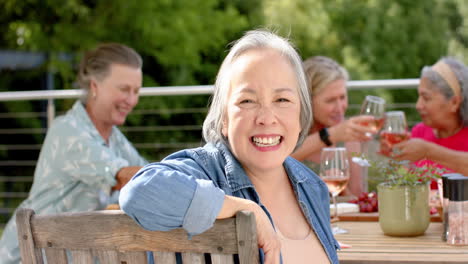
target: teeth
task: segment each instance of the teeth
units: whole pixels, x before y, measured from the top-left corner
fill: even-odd
[[[277,136],[273,137],[262,137],[264,138],[258,137],[253,137],[253,142],[258,146],[262,146],[260,147],[267,146],[272,146],[276,145],[280,143],[280,136]]]

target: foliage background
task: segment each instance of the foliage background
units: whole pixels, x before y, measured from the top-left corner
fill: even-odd
[[[228,48],[228,44],[242,35],[244,31],[255,28],[265,27],[276,30],[279,34],[291,38],[303,58],[316,55],[325,55],[334,58],[349,70],[353,80],[380,79],[418,78],[421,67],[432,64],[442,56],[453,55],[465,62],[468,44],[468,2],[460,0],[274,0],[67,0],[1,0],[0,5],[0,50],[36,52],[42,52],[47,55],[48,61],[39,67],[29,70],[0,69],[0,91],[37,90],[46,88],[47,76],[53,76],[54,89],[72,89],[77,65],[83,51],[91,48],[101,42],[120,42],[135,48],[144,58],[144,86],[203,85],[213,83],[219,66]],[[209,96],[143,97],[138,106],[141,115],[131,115],[128,120],[129,127],[201,124],[206,111],[192,111],[176,115],[170,114],[171,109],[206,109]],[[45,118],[2,119],[2,127],[38,129],[34,132],[0,138],[0,144],[41,144],[45,131]],[[125,131],[131,142],[190,142],[201,143],[200,128],[196,128],[186,131],[173,130],[145,133],[137,129]],[[395,92],[369,90],[352,93],[349,102],[358,104],[366,94],[375,93],[386,98],[390,102],[416,102],[417,91],[409,90]],[[0,113],[45,111],[45,102],[0,103]],[[36,161],[39,151],[22,152],[0,149],[0,158],[12,160],[23,158]],[[30,183],[0,183],[0,191],[29,192]],[[34,167],[21,168],[1,167],[0,175],[32,175]],[[156,160],[165,155],[169,150],[162,148],[142,151],[149,160]],[[59,112],[69,108],[74,100],[65,100],[55,103]],[[418,119],[416,111],[408,111],[409,118]],[[11,200],[0,198],[5,205]],[[350,109],[348,114],[356,113],[356,109]]]

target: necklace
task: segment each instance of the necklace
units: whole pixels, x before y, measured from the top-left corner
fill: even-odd
[[[457,134],[459,132],[460,132],[463,127],[464,127],[462,123],[454,132],[449,134],[449,135],[442,137],[440,135],[439,130],[435,129],[433,129],[433,131],[436,137],[439,138],[447,138]]]

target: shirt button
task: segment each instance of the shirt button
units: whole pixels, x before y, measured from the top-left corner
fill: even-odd
[[[105,168],[105,172],[109,172],[110,171],[109,167],[106,166]]]

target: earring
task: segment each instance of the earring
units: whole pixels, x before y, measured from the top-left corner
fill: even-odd
[[[96,94],[97,93],[93,92],[92,97],[94,100],[96,98]]]

